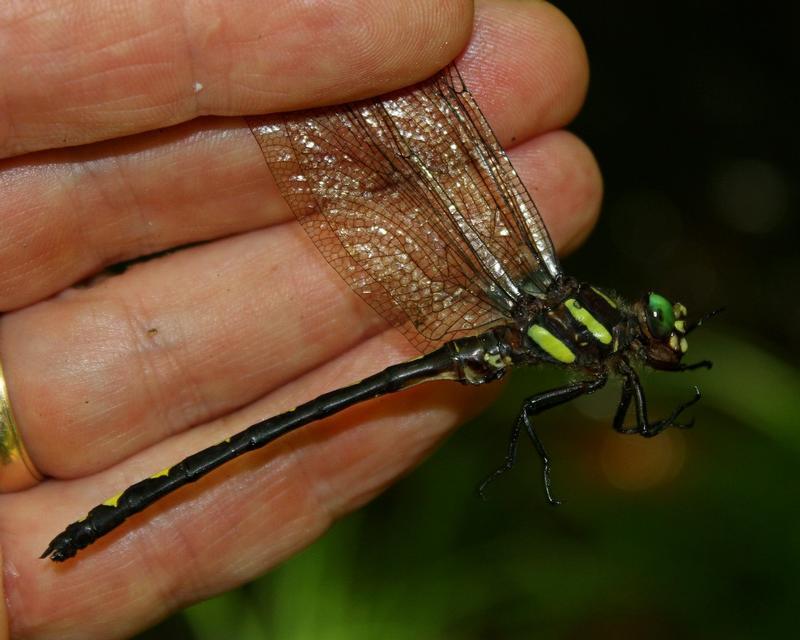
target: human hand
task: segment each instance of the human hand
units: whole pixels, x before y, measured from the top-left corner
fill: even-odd
[[[339,279],[305,236],[277,192],[258,147],[240,115],[302,108],[375,95],[428,77],[467,46],[458,67],[537,202],[557,246],[572,247],[589,232],[599,204],[600,180],[592,155],[575,137],[557,129],[571,119],[583,99],[587,74],[583,47],[569,22],[548,4],[492,1],[479,4],[473,36],[468,2],[411,3],[365,0],[302,7],[296,3],[221,2],[218,7],[138,2],[112,14],[84,1],[32,12],[25,4],[0,9],[0,40],[6,43],[0,86],[4,87],[0,175],[0,353],[19,430],[35,465],[48,479],[29,490],[0,495],[0,542],[4,556],[6,614],[15,637],[125,637],[186,604],[246,582],[313,540],[339,515],[358,506],[416,463],[446,433],[487,402],[493,391],[444,383],[427,385],[362,405],[315,424],[235,461],[133,518],[63,566],[37,559],[49,540],[67,524],[128,485],[249,424],[417,354]],[[125,273],[77,285],[115,263],[200,243],[129,268]]]

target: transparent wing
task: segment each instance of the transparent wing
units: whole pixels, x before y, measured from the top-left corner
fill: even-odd
[[[544,293],[561,272],[550,238],[532,201],[454,66],[450,66],[434,77],[414,87],[378,98],[329,108],[248,119],[282,194],[316,246],[347,283],[380,314],[401,330],[420,351],[426,352],[447,341],[507,321],[521,296]]]

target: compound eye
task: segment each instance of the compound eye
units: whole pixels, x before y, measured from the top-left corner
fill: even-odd
[[[648,298],[647,321],[648,327],[652,335],[657,338],[665,338],[673,331],[674,327],[675,319],[673,307],[667,299],[660,295],[655,293],[651,293]]]

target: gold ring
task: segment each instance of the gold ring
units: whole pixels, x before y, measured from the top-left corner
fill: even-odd
[[[27,453],[17,429],[10,403],[8,392],[2,367],[0,362],[0,493],[8,493],[28,488],[40,482],[43,478],[42,474],[36,469]]]

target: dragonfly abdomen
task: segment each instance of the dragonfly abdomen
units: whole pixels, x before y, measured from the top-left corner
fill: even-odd
[[[66,560],[160,498],[200,478],[225,463],[245,453],[262,447],[289,432],[338,412],[356,403],[411,387],[419,383],[435,380],[455,380],[467,384],[477,384],[494,380],[501,376],[510,362],[508,348],[499,342],[495,332],[491,331],[480,335],[455,340],[420,358],[391,366],[354,384],[326,393],[289,411],[264,420],[218,443],[191,455],[176,464],[136,483],[94,508],[82,519],[70,525],[52,541],[42,556],[58,561]]]

